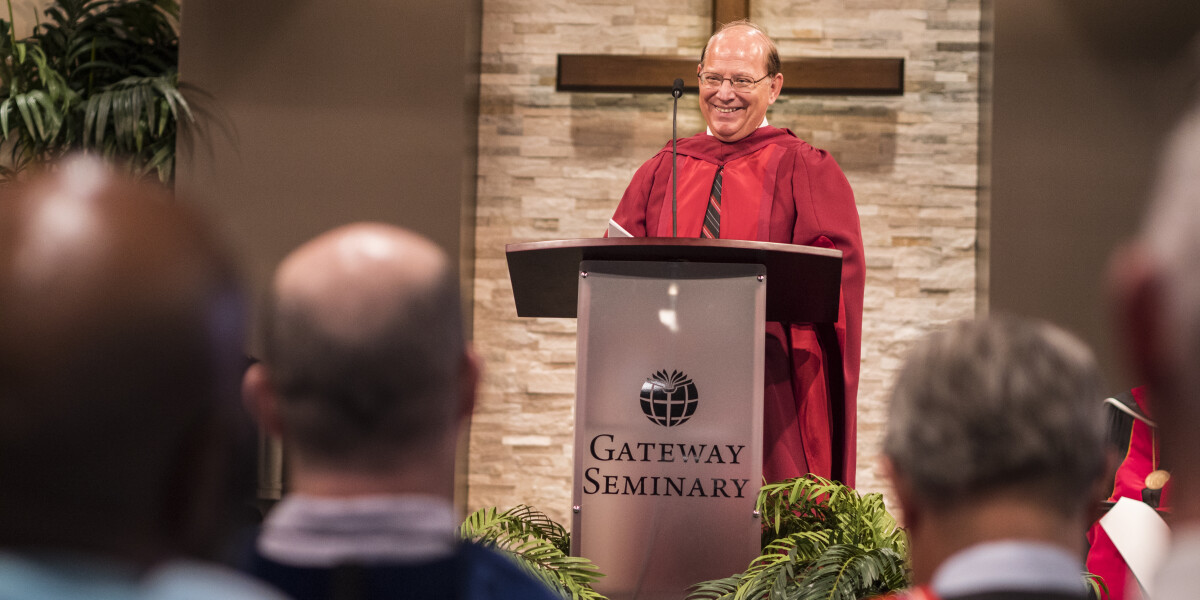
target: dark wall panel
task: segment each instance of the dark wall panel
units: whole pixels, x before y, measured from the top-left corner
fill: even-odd
[[[203,115],[180,143],[176,191],[212,214],[240,253],[246,276],[259,305],[275,265],[292,249],[322,231],[353,221],[368,220],[399,224],[425,234],[443,246],[462,267],[465,312],[470,308],[474,257],[474,219],[481,3],[477,0],[441,0],[437,2],[302,0],[185,0],[181,22],[181,79],[193,89],[189,96]],[[282,486],[280,447],[264,441],[260,463],[260,496],[277,498]],[[465,501],[465,462],[457,485],[460,504]]]
[[[1136,231],[1146,201],[1162,137],[1190,100],[1197,66],[1188,50],[1200,20],[1200,4],[1173,0],[1150,5],[1112,0],[1001,0],[990,2],[993,40],[990,125],[989,176],[990,239],[987,253],[990,309],[1043,317],[1074,331],[1097,348],[1114,390],[1133,384],[1119,367],[1120,357],[1110,338],[1111,322],[1105,287],[1106,264],[1113,249]]]
[[[479,0],[424,2],[305,0],[186,0],[182,16],[181,78],[200,92],[191,95],[206,113],[181,153],[177,186],[180,194],[212,211],[244,254],[247,272],[256,291],[261,292],[274,265],[291,249],[316,234],[337,225],[358,220],[386,221],[415,229],[439,242],[469,271],[473,263],[473,219],[478,91]]]

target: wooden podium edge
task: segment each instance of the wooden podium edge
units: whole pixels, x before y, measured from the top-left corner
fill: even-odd
[[[837,322],[841,272],[841,250],[767,242],[682,238],[591,238],[506,244],[506,256],[517,315],[523,317],[572,318],[576,316],[578,293],[578,264],[584,260],[672,261],[762,264],[768,269],[767,321],[796,323],[830,323]],[[802,280],[794,275],[800,270],[808,276]]]

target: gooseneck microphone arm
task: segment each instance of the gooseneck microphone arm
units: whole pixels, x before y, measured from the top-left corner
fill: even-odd
[[[679,78],[674,80],[672,92],[673,100],[672,131],[672,237],[678,237],[677,230],[677,142],[676,125],[678,100],[683,92],[684,81]]]

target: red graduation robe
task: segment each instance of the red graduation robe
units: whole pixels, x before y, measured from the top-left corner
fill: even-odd
[[[1139,419],[1134,419],[1126,453],[1115,474],[1113,489],[1108,501],[1115,502],[1124,497],[1141,501],[1146,478],[1151,472],[1160,468],[1158,458],[1161,453],[1154,427]],[[1086,562],[1087,571],[1102,577],[1109,591],[1103,600],[1141,600],[1140,586],[1130,584],[1136,581],[1126,562],[1107,533],[1097,521],[1092,525],[1087,534],[1089,546]],[[1145,385],[1130,390],[1134,401],[1141,412],[1149,417],[1153,415],[1153,409]],[[1172,485],[1169,480],[1162,491],[1159,507],[1168,510]]]
[[[842,350],[846,391],[844,448],[832,449],[830,403],[823,370],[825,362],[812,327],[767,323],[764,410],[764,477],[768,482],[812,473],[854,485],[856,402],[859,373],[865,267],[859,217],[850,186],[835,160],[827,153],[797,138],[790,130],[764,126],[738,142],[726,143],[704,133],[678,141],[678,236],[698,238],[715,172],[723,165],[720,238],[797,244],[836,249],[843,251],[842,286],[837,333]],[[612,218],[635,237],[671,237],[672,152],[670,143],[636,172]],[[844,453],[845,472],[831,474],[834,451]]]

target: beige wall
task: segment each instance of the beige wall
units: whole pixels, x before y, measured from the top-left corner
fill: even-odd
[[[1189,102],[1200,66],[1193,38],[1200,27],[1200,4],[1190,0],[1138,3],[1115,0],[997,0],[995,4],[995,57],[991,157],[990,308],[1045,318],[1075,331],[1098,350],[1114,393],[1136,384],[1121,367],[1121,351],[1111,339],[1111,316],[1106,296],[1105,274],[1110,253],[1137,228],[1152,179],[1161,137]]]
[[[480,113],[475,338],[489,365],[485,388],[471,433],[470,506],[530,503],[564,520],[570,504],[575,357],[573,320],[516,319],[503,256],[504,243],[600,235],[633,171],[667,141],[670,134],[670,96],[560,93],[553,91],[556,53],[637,53],[698,55],[710,29],[709,0],[583,2],[578,0],[485,0]],[[918,336],[951,319],[973,315],[975,303],[975,246],[978,107],[977,89],[980,12],[978,0],[753,0],[751,15],[777,39],[783,55],[898,56],[906,58],[906,94],[893,97],[783,97],[768,114],[772,124],[791,128],[801,137],[832,152],[842,165],[855,192],[862,220],[868,266],[859,422],[859,485],[869,492],[885,488],[876,464],[887,387],[903,353]],[[694,95],[681,100],[680,133],[688,136],[702,128]]]
[[[333,225],[367,218],[403,224],[431,236],[457,257],[471,240],[462,236],[462,223],[474,199],[475,63],[469,17],[473,4],[468,1],[432,3],[358,2],[353,11],[332,0],[241,2],[237,0],[189,0],[182,16],[181,79],[213,98],[194,93],[198,107],[211,109],[202,122],[203,139],[197,139],[192,152],[184,146],[177,186],[181,193],[213,209],[236,242],[245,247],[252,281],[260,285],[279,258],[298,243]]]
[[[396,223],[429,235],[463,263],[468,300],[474,252],[473,219],[478,70],[478,2],[459,0],[428,2],[361,1],[350,4],[333,0],[187,0],[181,19],[181,80],[201,92],[188,95],[204,115],[194,135],[181,143],[177,187],[180,196],[211,211],[242,255],[247,277],[260,297],[274,267],[285,253],[317,233],[351,221],[372,220]],[[267,482],[277,487],[277,472]]]
[[[11,5],[15,33],[18,38],[29,35],[37,23],[46,19],[42,12],[53,0],[12,0]],[[9,15],[5,12],[3,16],[6,21]],[[7,10],[6,4],[2,10]]]

